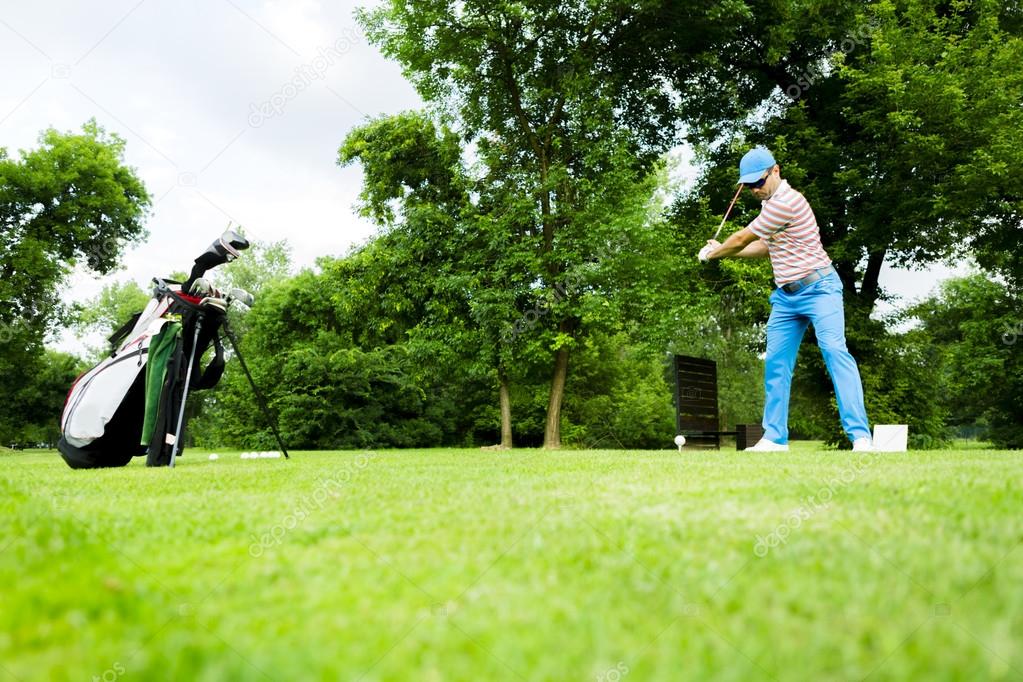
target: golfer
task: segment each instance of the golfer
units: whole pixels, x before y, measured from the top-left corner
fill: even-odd
[[[758,146],[744,155],[739,166],[739,183],[749,188],[762,205],[761,213],[745,228],[732,234],[722,243],[712,239],[699,252],[700,261],[730,257],[770,258],[777,287],[770,297],[772,308],[767,327],[767,349],[765,367],[764,437],[748,451],[788,451],[788,414],[792,374],[803,336],[809,324],[813,324],[818,342],[835,389],[842,426],[856,451],[873,450],[861,381],[856,362],[848,351],[845,337],[842,283],[821,243],[819,229],[814,214],[805,197],[780,176],[780,169],[769,150]]]

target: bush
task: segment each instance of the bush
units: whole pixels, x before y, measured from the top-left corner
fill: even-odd
[[[1023,300],[1003,284],[979,273],[943,282],[937,293],[909,311],[921,324],[918,334],[928,343],[941,351],[935,356],[944,380],[943,391],[937,396],[948,412],[950,425],[959,429],[987,425],[989,438],[998,448],[1023,448],[1023,357],[1019,350],[1023,335]]]
[[[630,347],[626,334],[606,335],[600,334],[589,337],[575,353],[564,404],[562,434],[565,445],[582,447],[659,449],[671,446],[675,430],[674,410],[671,390],[666,379],[664,354],[639,345]]]

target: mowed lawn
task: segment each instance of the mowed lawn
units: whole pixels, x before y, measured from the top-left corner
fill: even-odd
[[[565,452],[452,450],[293,453],[293,460],[240,460],[236,451],[210,462],[205,451],[189,450],[175,470],[148,470],[139,459],[123,470],[71,471],[54,452],[0,455],[0,680],[636,680],[974,680],[1023,678],[1023,462],[1020,453],[968,450],[855,456],[806,448],[785,454],[570,451]]]

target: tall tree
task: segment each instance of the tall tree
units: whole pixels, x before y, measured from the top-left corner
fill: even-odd
[[[115,134],[108,134],[93,120],[84,125],[81,133],[62,133],[50,128],[39,137],[40,148],[21,152],[19,159],[10,158],[6,149],[0,148],[0,302],[0,324],[24,321],[44,327],[56,320],[64,308],[59,299],[59,288],[74,265],[81,264],[102,275],[116,266],[126,242],[139,240],[144,234],[143,220],[150,202],[149,194],[133,169],[124,164],[125,141]]]
[[[561,280],[614,240],[615,211],[645,180],[650,164],[672,136],[652,132],[667,113],[665,96],[651,97],[623,87],[630,75],[643,77],[633,88],[654,84],[657,76],[647,69],[624,75],[612,55],[621,45],[629,7],[626,3],[568,3],[393,2],[360,15],[373,41],[405,66],[405,72],[426,99],[446,107],[467,142],[478,142],[481,155],[492,169],[505,171],[496,179],[521,192],[505,191],[494,197],[491,227],[505,231],[505,242],[514,245],[524,280],[553,299]],[[541,326],[551,337],[545,341],[552,365],[544,446],[559,447],[561,415],[571,347],[585,328],[581,299],[564,298],[551,307]],[[624,117],[636,122],[636,130],[619,124]]]
[[[636,171],[606,172],[607,188],[617,203],[596,199],[573,217],[591,227],[587,235],[562,234],[561,270],[553,281],[547,279],[542,250],[530,236],[534,216],[528,195],[522,192],[521,172],[491,139],[480,140],[476,162],[470,170],[463,165],[461,143],[453,133],[422,114],[408,113],[372,121],[352,131],[339,152],[342,164],[360,160],[364,169],[363,211],[387,231],[378,242],[393,251],[392,260],[403,285],[396,290],[411,293],[410,282],[417,282],[418,302],[404,308],[419,310],[421,317],[407,335],[421,351],[450,356],[454,349],[462,349],[461,358],[477,375],[490,375],[498,390],[501,416],[501,446],[511,447],[511,397],[513,380],[522,379],[554,349],[569,348],[592,329],[612,325],[622,289],[616,282],[635,280],[629,276],[652,268],[645,262],[626,276],[626,261],[642,262],[645,249],[636,246],[655,214],[649,204],[656,177],[636,183]],[[568,335],[557,322],[567,318],[585,322]],[[414,257],[411,268],[399,266],[404,253]],[[554,406],[560,411],[560,392]]]
[[[414,352],[426,362],[453,367],[453,363],[468,367],[472,375],[492,379],[499,391],[501,421],[501,447],[512,447],[510,388],[511,363],[509,345],[501,343],[518,314],[515,308],[515,278],[508,278],[499,265],[501,255],[508,256],[500,231],[486,228],[495,220],[489,197],[495,192],[485,181],[474,180],[464,166],[462,142],[454,132],[422,113],[408,112],[367,122],[349,133],[339,151],[339,164],[361,163],[364,173],[361,213],[375,220],[384,232],[372,251],[389,260],[391,285],[379,292],[380,300],[398,298],[404,301],[394,312]]]
[[[61,287],[74,266],[81,265],[97,273],[107,273],[116,266],[126,243],[140,239],[144,233],[143,223],[150,197],[134,170],[124,164],[125,141],[90,120],[80,133],[61,133],[51,128],[40,135],[38,149],[20,152],[16,158],[0,147],[0,393],[15,401],[15,396],[27,386],[38,386],[44,336],[70,309],[61,299]],[[51,408],[56,401],[57,411],[33,415],[20,413],[15,422],[38,423],[55,419],[67,388],[63,379],[46,383],[55,394],[23,403]],[[66,379],[68,362],[63,356],[55,361]]]

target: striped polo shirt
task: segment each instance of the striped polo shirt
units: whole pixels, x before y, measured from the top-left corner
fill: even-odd
[[[792,188],[787,181],[783,180],[773,195],[762,203],[761,213],[747,227],[756,235],[767,243],[775,280],[778,286],[801,279],[812,271],[830,265],[832,261],[822,246],[819,229],[814,213],[803,195]]]

